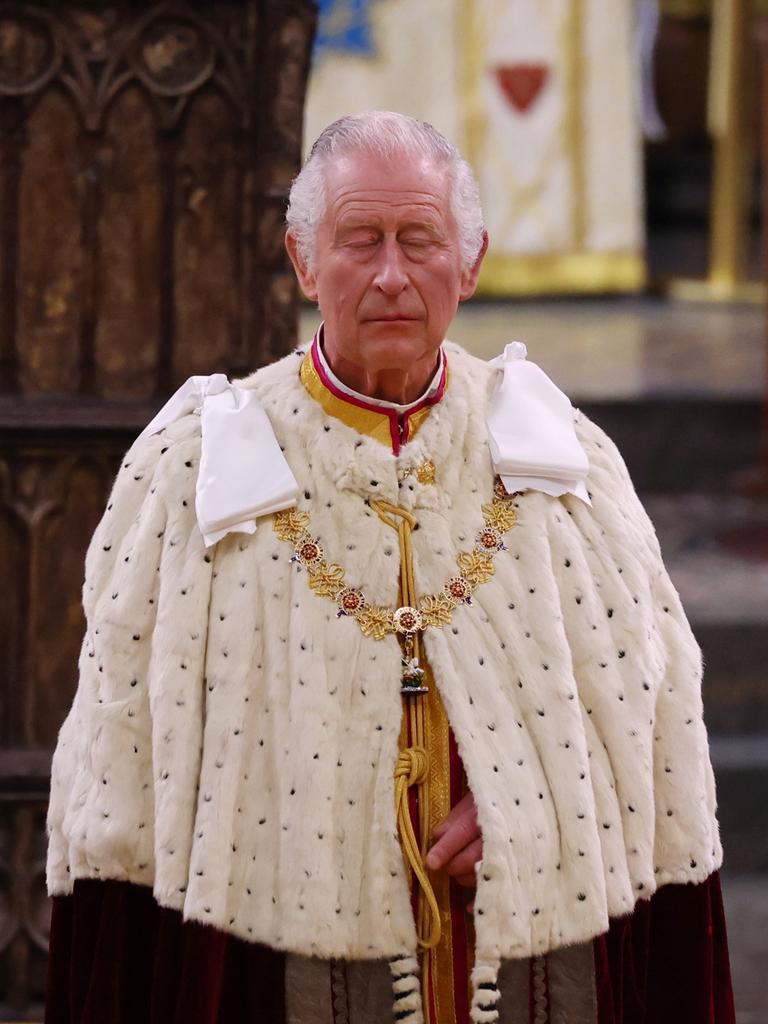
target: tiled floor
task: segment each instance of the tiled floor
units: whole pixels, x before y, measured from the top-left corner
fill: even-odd
[[[665,563],[678,590],[689,618],[696,623],[764,623],[768,629],[768,558],[760,560],[739,547],[739,540],[745,537],[745,529],[760,529],[763,535],[768,536],[768,502],[730,495],[685,494],[670,497],[656,495],[644,499],[644,505],[656,529]]]

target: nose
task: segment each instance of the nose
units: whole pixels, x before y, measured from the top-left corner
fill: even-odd
[[[382,293],[391,296],[397,296],[407,287],[408,279],[404,264],[404,255],[396,237],[385,237],[379,249],[377,256],[377,265],[373,283]]]

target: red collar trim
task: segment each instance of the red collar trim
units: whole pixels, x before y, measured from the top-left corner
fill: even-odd
[[[409,440],[410,428],[410,418],[425,407],[437,404],[444,395],[447,377],[447,357],[441,349],[442,370],[438,387],[433,395],[425,398],[405,413],[399,414],[396,411],[348,394],[338,388],[326,373],[318,354],[322,324],[312,340],[311,355],[314,367],[324,386],[338,399],[363,409],[386,416],[389,420],[392,448],[395,455],[400,454],[401,446]]]

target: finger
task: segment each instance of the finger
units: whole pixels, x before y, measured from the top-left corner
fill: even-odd
[[[475,822],[471,820],[462,819],[452,824],[438,840],[428,853],[426,860],[427,866],[432,870],[438,870],[444,866],[455,856],[479,838],[479,831]]]
[[[451,858],[444,866],[444,870],[451,876],[456,877],[460,875],[464,875],[470,872],[474,872],[475,866],[482,857],[482,840],[477,838]]]
[[[461,850],[480,837],[480,832],[477,822],[474,806],[470,809],[466,810],[449,825],[429,851],[426,861],[428,867],[433,870],[439,869]]]
[[[474,809],[474,797],[469,791],[452,809],[445,819],[433,829],[432,833],[433,841],[444,834],[447,829],[469,809]]]

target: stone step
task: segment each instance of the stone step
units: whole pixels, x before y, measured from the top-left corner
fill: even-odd
[[[703,652],[704,662],[703,697],[707,727],[711,732],[723,735],[768,733],[768,629],[763,623],[710,623],[698,624],[693,622],[692,627]]]
[[[728,493],[734,489],[733,476],[758,462],[761,413],[761,404],[755,397],[696,397],[671,394],[667,396],[645,396],[617,401],[587,401],[574,404],[608,433],[622,453],[637,491],[647,494],[675,494],[697,492]]]
[[[768,1019],[768,986],[765,979],[768,926],[768,875],[752,874],[743,875],[729,873],[727,865],[722,875],[723,899],[727,921],[729,949],[736,1007],[736,1024],[765,1024]]]
[[[711,493],[707,494],[642,495],[643,503],[656,528],[665,564],[678,591],[704,658],[704,698],[706,719],[711,732],[722,734],[768,732],[768,561],[760,547],[760,532],[768,538],[768,502]]]
[[[746,736],[728,736],[710,735],[710,750],[717,784],[718,814],[724,851],[724,865],[730,873],[768,873],[768,767],[768,733]]]

